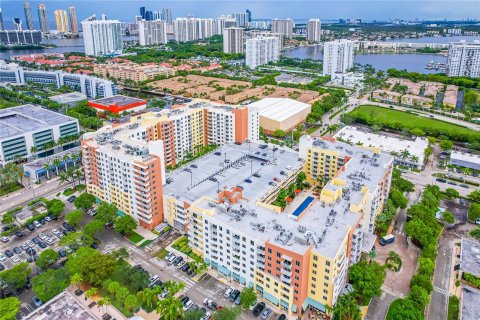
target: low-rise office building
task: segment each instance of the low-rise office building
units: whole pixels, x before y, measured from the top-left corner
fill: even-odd
[[[49,99],[56,102],[61,104],[65,104],[70,106],[74,106],[78,103],[82,101],[86,101],[88,97],[84,94],[80,92],[71,92],[69,93],[62,94],[51,96],[50,95]]]
[[[112,81],[91,76],[78,74],[67,73],[59,70],[53,71],[33,70],[29,70],[13,63],[7,64],[0,60],[0,82],[22,85],[30,82],[47,85],[54,85],[58,88],[65,85],[76,91],[80,92],[91,98],[100,97],[112,97],[116,92],[116,86]]]
[[[16,107],[0,110],[0,166],[16,159],[28,159],[35,155],[38,157],[44,157],[67,148],[73,147],[74,144],[66,145],[55,149],[47,150],[45,146],[52,142],[56,142],[61,138],[76,136],[79,134],[79,127],[78,120],[68,116],[33,105],[25,105]]]
[[[480,155],[476,154],[465,153],[458,151],[452,151],[450,155],[450,159],[449,162],[452,166],[453,165],[474,170],[480,170]]]

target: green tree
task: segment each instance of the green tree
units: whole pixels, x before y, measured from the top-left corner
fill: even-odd
[[[69,286],[69,279],[64,268],[59,269],[50,269],[40,274],[32,279],[32,289],[35,294],[43,301],[47,301],[57,295]]]
[[[455,223],[455,218],[452,212],[445,210],[442,214],[442,219],[446,222],[451,224]]]
[[[407,207],[408,201],[401,191],[394,189],[390,194],[390,198],[393,202],[395,206],[400,208],[404,209]]]
[[[172,296],[173,296],[178,292],[184,289],[185,285],[185,283],[181,282],[176,282],[172,280],[168,280],[163,284],[163,288],[169,291],[169,295]]]
[[[345,295],[341,295],[338,299],[337,302],[333,308],[329,308],[333,313],[333,320],[361,320],[361,313],[356,301],[354,293],[350,293]]]
[[[240,308],[238,306],[230,307],[224,306],[222,309],[218,310],[213,313],[213,318],[217,320],[235,320],[240,316],[241,312]]]
[[[115,296],[117,300],[123,300],[130,294],[129,291],[126,287],[120,287],[116,292]]]
[[[70,284],[76,286],[82,282],[84,281],[82,275],[78,273],[74,274],[70,277]]]
[[[88,298],[90,298],[97,295],[98,291],[99,290],[95,287],[91,287],[90,289],[85,292],[85,296]]]
[[[240,296],[241,305],[243,309],[247,309],[257,301],[257,298],[255,290],[251,287],[246,287],[241,291]]]
[[[23,262],[10,269],[5,270],[2,272],[0,272],[0,279],[2,280],[15,289],[20,289],[24,288],[28,277],[32,271],[27,262]]]
[[[439,145],[441,149],[447,151],[452,149],[453,145],[454,144],[450,141],[448,140],[445,140],[441,141]]]
[[[471,203],[468,210],[468,220],[474,222],[478,219],[480,219],[480,203]]]
[[[60,216],[60,215],[63,211],[65,207],[65,203],[62,201],[58,199],[53,199],[46,204],[47,210],[48,213],[56,216]]]
[[[408,299],[410,299],[415,303],[418,305],[419,309],[423,309],[429,302],[429,293],[423,288],[418,286],[414,286],[410,288],[410,292],[408,296]]]
[[[361,262],[355,264],[350,268],[349,277],[351,283],[356,293],[362,302],[366,302],[370,301],[373,297],[381,294],[381,286],[383,283],[386,273],[385,268],[376,262],[359,261]]]
[[[175,320],[182,319],[184,314],[183,309],[183,303],[179,300],[172,296],[168,296],[168,297],[160,301],[156,309],[157,313],[160,315],[162,320]]]
[[[418,272],[419,274],[428,275],[433,275],[433,274],[435,267],[435,263],[429,258],[420,257],[419,260],[419,265]]]
[[[102,202],[100,206],[98,207],[97,214],[95,218],[102,221],[107,224],[109,224],[114,223],[117,218],[117,214],[118,210],[116,206],[112,204],[109,204],[105,202]]]
[[[97,254],[99,255],[94,255],[88,256],[85,260],[80,262],[81,264],[80,266],[82,275],[83,275],[86,281],[92,284],[99,284],[103,281],[109,277],[114,270],[117,264],[117,260],[111,255]]]
[[[200,320],[204,315],[204,314],[201,310],[197,309],[195,310],[190,310],[184,313],[184,315],[183,320]]]
[[[71,245],[77,243],[77,240],[81,239],[82,233],[78,231],[77,232],[73,232],[69,233],[60,239],[58,243],[62,246],[66,246]]]
[[[447,188],[445,191],[446,195],[450,200],[458,198],[460,195],[458,191],[456,189],[452,188]]]
[[[77,209],[82,209],[84,210],[92,208],[96,200],[95,196],[86,192],[84,193],[83,193],[74,200],[74,203]]]
[[[386,320],[422,320],[424,319],[423,315],[423,311],[420,310],[411,299],[399,299],[392,302],[388,311],[387,315]]]
[[[86,224],[83,228],[83,235],[89,237],[95,237],[98,233],[104,229],[104,225],[103,221],[99,220],[92,220]]]
[[[130,255],[126,248],[123,247],[116,250],[112,251],[112,256],[113,256],[118,260],[123,260],[127,259]]]
[[[480,190],[474,190],[476,191],[472,191],[468,196],[469,199],[475,202],[480,202]]]
[[[115,231],[119,233],[128,235],[132,233],[134,231],[138,224],[136,220],[128,214],[117,219],[115,223]]]
[[[141,291],[137,292],[137,296],[144,305],[151,309],[155,305],[158,300],[159,288],[161,288],[157,286],[156,288],[152,289],[146,288]]]
[[[38,258],[35,262],[36,265],[40,268],[45,270],[46,269],[53,265],[59,258],[59,256],[58,252],[52,249],[45,249],[45,250],[41,252]]]
[[[125,298],[124,302],[124,306],[127,310],[131,312],[136,306],[138,302],[136,296],[132,294],[130,294]]]
[[[415,128],[415,129],[410,130],[410,132],[412,135],[419,136],[425,136],[425,132],[423,130]]]
[[[285,137],[286,136],[286,132],[282,130],[278,129],[274,131],[272,135],[277,138],[281,139]]]
[[[421,287],[422,288],[426,290],[429,295],[433,290],[433,287],[430,276],[417,274],[413,276],[411,280],[410,285],[411,288],[415,286]]]
[[[84,216],[84,212],[80,210],[74,210],[72,211],[67,213],[65,218],[68,223],[74,226],[78,227],[80,222],[83,220]]]
[[[110,294],[115,295],[115,294],[120,287],[121,287],[120,283],[116,281],[111,281],[113,282],[110,282],[107,289]]]
[[[4,299],[0,299],[0,320],[16,320],[16,316],[20,310],[21,301],[16,297],[9,297]]]

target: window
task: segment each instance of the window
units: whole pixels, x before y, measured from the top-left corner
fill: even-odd
[[[315,291],[313,290],[310,291],[312,295],[315,295]]]
[[[300,262],[299,261],[295,261],[295,265],[299,267],[300,267]]]
[[[323,292],[326,294],[328,294],[328,290],[324,289]]]
[[[314,261],[318,261],[318,256],[314,255],[313,259]]]
[[[281,253],[279,252],[277,252],[276,256],[280,258],[281,257]]]
[[[326,266],[330,266],[330,261],[326,261]]]
[[[268,253],[272,253],[272,249],[270,247],[268,250]]]
[[[314,281],[318,280],[314,277],[312,277],[312,281],[316,282]]]

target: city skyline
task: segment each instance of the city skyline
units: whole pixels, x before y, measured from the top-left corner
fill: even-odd
[[[227,1],[223,0],[197,1],[142,1],[120,0],[123,5],[116,8],[109,5],[112,1],[107,0],[100,3],[88,0],[66,1],[46,0],[48,1],[29,1],[32,8],[44,3],[51,14],[55,9],[67,9],[71,5],[77,7],[77,15],[80,21],[94,13],[100,14],[108,13],[109,17],[123,21],[133,21],[136,14],[142,5],[153,11],[167,7],[172,8],[173,16],[179,17],[191,14],[197,17],[214,17],[224,14],[230,14],[234,12],[243,12],[247,9],[252,10],[252,19],[292,18],[298,20],[306,20],[310,18],[319,18],[323,20],[336,20],[342,18],[357,18],[368,20],[408,19],[431,20],[454,19],[473,19],[472,13],[476,10],[478,3],[472,0],[456,1],[445,0],[433,1],[426,0],[422,1],[417,0],[407,1],[411,5],[405,6],[405,1],[390,0],[378,1],[355,1],[351,0],[337,1],[305,1],[297,0],[276,2],[275,6],[271,5],[272,1],[268,0],[262,1]],[[14,16],[25,20],[23,1],[7,1],[0,2],[5,21],[10,22]],[[38,25],[38,17],[34,16],[34,24]]]

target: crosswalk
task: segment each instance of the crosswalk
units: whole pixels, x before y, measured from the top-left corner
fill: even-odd
[[[433,289],[435,291],[445,295],[449,295],[449,292],[447,290],[434,286]]]

